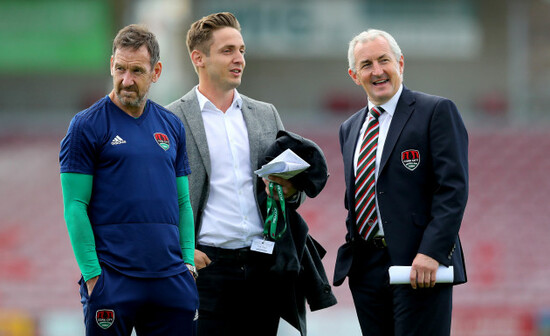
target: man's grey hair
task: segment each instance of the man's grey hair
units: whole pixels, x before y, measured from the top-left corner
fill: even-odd
[[[355,48],[358,43],[362,43],[367,41],[371,41],[379,37],[385,38],[398,62],[402,55],[401,49],[392,35],[384,31],[375,29],[370,29],[362,32],[353,38],[349,43],[348,56],[349,69],[356,74],[356,62],[354,52]]]

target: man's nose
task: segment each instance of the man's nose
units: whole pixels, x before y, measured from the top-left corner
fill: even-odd
[[[235,57],[234,62],[241,64],[243,64],[245,62],[244,55],[243,53],[239,52],[237,52]]]
[[[122,84],[124,87],[128,87],[134,84],[134,79],[132,73],[128,71],[126,71],[122,77]]]
[[[382,75],[383,73],[383,69],[382,67],[379,63],[375,62],[374,64],[373,62],[372,74],[376,76],[378,75]]]

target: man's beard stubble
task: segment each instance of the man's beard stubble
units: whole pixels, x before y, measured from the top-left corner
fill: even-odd
[[[121,87],[116,91],[116,95],[118,99],[124,106],[133,107],[140,107],[147,95],[148,94],[140,95],[139,91],[135,85],[131,85],[133,86],[125,87]],[[120,93],[124,90],[129,92],[133,92],[138,96],[135,98],[130,98]]]

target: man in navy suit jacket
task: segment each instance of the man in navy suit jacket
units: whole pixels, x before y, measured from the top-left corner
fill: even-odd
[[[398,45],[389,33],[378,30],[369,30],[358,35],[350,43],[348,54],[349,74],[355,83],[363,87],[368,97],[368,105],[353,115],[341,125],[339,135],[344,164],[346,185],[345,206],[348,211],[346,240],[338,252],[333,284],[341,286],[347,275],[363,335],[450,335],[453,285],[466,282],[466,273],[461,245],[458,234],[468,197],[468,135],[460,115],[454,103],[448,99],[410,90],[403,85],[404,58]],[[364,134],[371,117],[368,112],[375,105],[384,110],[379,119],[378,147],[376,151],[375,190],[377,219],[370,223],[379,229],[365,240],[358,234],[355,209],[355,180],[359,140]],[[411,266],[410,285],[390,285],[388,270],[391,265]],[[454,284],[437,283],[436,272],[440,266],[454,266]]]

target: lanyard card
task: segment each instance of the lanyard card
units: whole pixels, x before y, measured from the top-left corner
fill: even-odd
[[[254,239],[251,246],[251,250],[254,251],[267,254],[272,254],[274,249],[275,242],[271,241],[268,241],[264,239]]]

